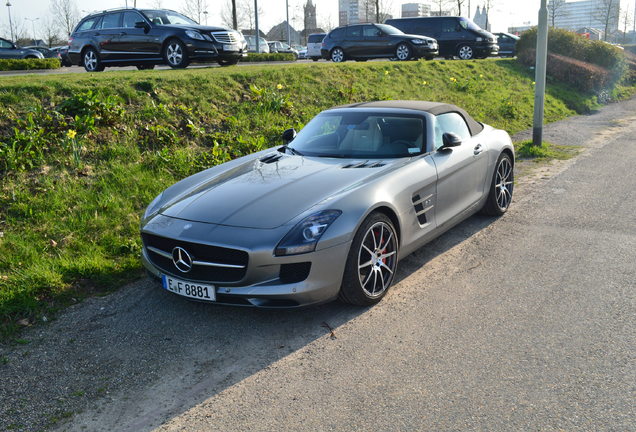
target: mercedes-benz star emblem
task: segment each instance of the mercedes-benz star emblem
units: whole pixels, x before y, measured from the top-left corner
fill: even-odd
[[[175,247],[172,251],[172,256],[173,262],[176,268],[181,272],[186,273],[190,271],[193,265],[193,261],[191,257],[186,250],[180,247]]]

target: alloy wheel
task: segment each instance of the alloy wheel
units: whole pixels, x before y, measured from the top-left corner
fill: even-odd
[[[495,185],[495,191],[496,201],[499,208],[504,211],[508,208],[511,202],[514,183],[513,182],[513,169],[510,160],[504,157],[500,161],[497,167]]]
[[[464,60],[468,60],[473,58],[473,49],[469,46],[464,46],[460,47],[458,55],[460,59]]]
[[[97,57],[94,51],[93,50],[89,50],[85,53],[84,58],[84,65],[87,70],[91,71],[95,71],[97,68],[97,61],[98,63]]]
[[[363,238],[358,255],[358,275],[361,287],[367,296],[371,298],[381,297],[391,284],[397,264],[397,239],[391,226],[384,222],[377,222],[368,229]]]
[[[396,56],[400,61],[404,61],[409,59],[410,57],[410,51],[409,47],[405,44],[400,44],[397,48],[396,52]]]
[[[181,64],[183,60],[183,50],[180,44],[176,42],[173,42],[168,45],[166,53],[167,59],[171,66],[177,66]]]
[[[332,61],[335,62],[343,62],[344,60],[344,54],[343,50],[339,48],[334,48],[336,49],[332,50],[331,57]]]

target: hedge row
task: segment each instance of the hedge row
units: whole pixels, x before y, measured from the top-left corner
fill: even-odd
[[[55,69],[60,68],[61,65],[59,60],[55,58],[49,58],[45,59],[0,59],[0,71],[25,70],[50,69]]]
[[[297,57],[290,53],[248,53],[247,57],[242,58],[240,62],[265,62],[288,61],[295,61]]]
[[[608,86],[611,82],[611,75],[608,70],[599,66],[557,54],[548,53],[547,60],[546,71],[548,75],[560,81],[569,83],[579,89],[585,92],[598,91]],[[518,60],[524,64],[530,66],[534,66],[536,54],[535,49],[528,49],[518,54]]]

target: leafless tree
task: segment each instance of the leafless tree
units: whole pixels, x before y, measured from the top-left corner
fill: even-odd
[[[596,10],[598,18],[604,27],[603,40],[608,40],[614,29],[618,27],[619,12],[620,0],[597,0],[597,10]]]
[[[42,28],[41,29],[43,36],[44,40],[48,47],[52,47],[53,46],[58,45],[61,40],[59,33],[59,30],[55,22],[49,17],[44,19]]]
[[[255,19],[254,0],[243,0],[241,8],[244,10],[246,22],[249,24],[249,29],[255,29]],[[259,19],[264,15],[264,11],[261,7],[262,1],[258,6],[258,11]]]
[[[457,15],[460,16],[462,15],[462,5],[464,4],[465,0],[455,0],[455,2],[457,6]]]
[[[485,0],[483,6],[486,10],[487,13],[486,16],[485,30],[489,31],[490,23],[490,15],[491,11],[495,4],[495,0]]]
[[[221,19],[223,24],[228,27],[238,30],[245,27],[247,22],[247,14],[242,4],[239,4],[235,15],[233,10],[236,0],[227,0],[227,1],[221,11]]]
[[[154,0],[150,2],[151,6],[151,8],[158,9],[164,8],[163,7],[163,0]]]
[[[549,20],[551,24],[551,27],[555,27],[555,22],[557,18],[567,16],[566,8],[565,3],[566,5],[566,0],[550,0],[547,5],[548,14]]]
[[[183,0],[181,10],[184,14],[200,23],[202,22],[202,17],[204,13],[208,8],[208,4],[206,0]]]
[[[631,11],[631,8],[627,7],[626,8],[622,8],[621,13],[621,18],[623,26],[623,31],[622,40],[623,44],[627,42],[627,35],[628,29],[633,22],[634,17]]]
[[[66,36],[70,36],[71,33],[79,20],[79,12],[75,3],[74,0],[51,0],[50,5],[50,9],[53,17]]]
[[[442,15],[447,9],[449,5],[453,0],[432,0],[431,4],[432,6],[432,10],[438,13],[438,16],[442,16]]]

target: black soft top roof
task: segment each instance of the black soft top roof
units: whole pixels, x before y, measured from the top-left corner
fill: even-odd
[[[336,108],[376,108],[399,109],[406,109],[424,111],[434,115],[437,115],[454,112],[462,116],[466,122],[470,131],[471,135],[475,135],[483,130],[483,125],[475,120],[463,109],[451,104],[427,101],[405,100],[388,100],[384,101],[364,102],[340,106]]]

